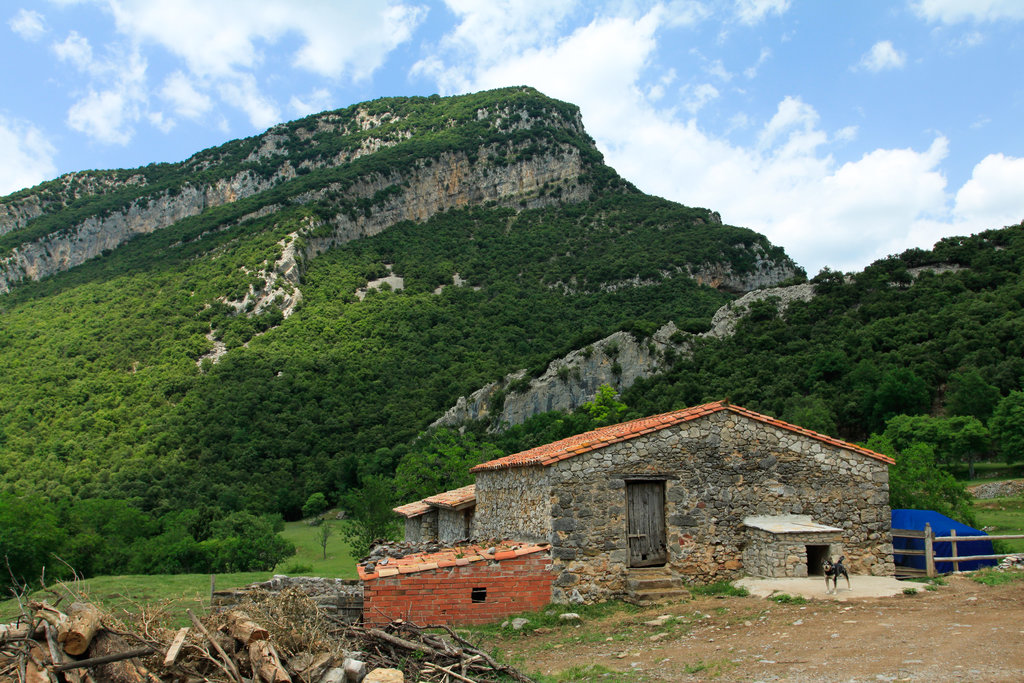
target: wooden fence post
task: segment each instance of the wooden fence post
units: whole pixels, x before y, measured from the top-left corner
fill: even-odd
[[[955,528],[950,530],[951,540],[951,550],[952,548],[951,556],[954,558],[957,558],[958,554],[957,549],[956,532]],[[955,559],[953,561],[953,568],[954,572],[959,572],[959,562]]]
[[[936,569],[934,559],[934,533],[929,523],[926,523],[925,530],[925,539],[924,537],[925,551],[926,577],[936,577]]]

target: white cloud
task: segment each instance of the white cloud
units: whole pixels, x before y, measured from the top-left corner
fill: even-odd
[[[746,78],[751,79],[755,78],[761,66],[771,57],[772,53],[769,48],[762,48],[759,55],[757,62],[743,71]]]
[[[28,123],[13,120],[0,116],[0,159],[5,160],[0,166],[0,196],[37,184],[56,175],[56,168],[54,162],[55,149],[42,132],[36,127]]]
[[[267,128],[281,120],[281,112],[273,101],[262,94],[254,77],[250,74],[242,74],[234,79],[221,84],[221,94],[224,99],[238,107],[247,115],[253,127],[259,129]]]
[[[868,52],[864,54],[857,67],[874,72],[879,72],[884,70],[901,68],[905,65],[906,59],[905,55],[894,47],[890,40],[876,42]]]
[[[63,42],[53,44],[53,49],[60,60],[70,62],[82,71],[88,71],[94,68],[92,49],[88,39],[82,36],[75,31],[71,31]]]
[[[719,97],[720,93],[712,84],[705,83],[699,85],[690,92],[685,104],[686,109],[692,114],[695,114],[709,102]]]
[[[10,29],[25,40],[33,41],[37,40],[46,33],[46,29],[43,14],[33,10],[20,9],[8,22]]]
[[[121,55],[102,62],[91,60],[91,51],[84,50],[82,42],[75,41],[69,57],[81,70],[94,74],[95,79],[87,94],[76,101],[68,111],[67,122],[70,127],[103,143],[126,145],[134,135],[134,124],[142,118],[145,113],[148,97],[145,85],[147,64],[140,54]]]
[[[312,0],[296,3],[273,0],[178,0],[172,3],[143,0],[97,0],[112,14],[117,31],[126,37],[132,46],[158,45],[182,60],[186,68],[167,80],[161,94],[173,104],[179,115],[197,119],[210,111],[212,104],[203,89],[215,89],[224,102],[245,112],[253,126],[264,127],[277,122],[280,112],[278,105],[261,90],[255,74],[276,54],[271,48],[293,41],[298,45],[285,53],[291,66],[330,78],[366,79],[382,66],[390,51],[410,39],[415,28],[425,19],[426,9],[394,0],[371,2]]]
[[[736,15],[742,23],[749,25],[754,25],[761,22],[770,13],[781,15],[789,9],[790,4],[790,0],[736,0],[735,7]]]
[[[330,108],[331,104],[331,93],[325,88],[316,88],[308,96],[301,98],[297,96],[292,96],[290,100],[289,105],[294,113],[298,116],[305,116],[323,111]]]
[[[1004,20],[1024,20],[1024,3],[1019,0],[916,0],[912,5],[917,14],[928,21],[952,24],[970,21],[975,22],[992,22]]]
[[[210,110],[213,105],[211,98],[195,87],[194,81],[181,71],[176,71],[167,77],[161,90],[161,96],[172,105],[177,114],[193,120],[198,119]]]
[[[975,229],[996,228],[1021,222],[1024,218],[1024,158],[1007,157],[1002,154],[992,154],[987,156],[975,166],[971,177],[956,194],[954,214],[958,220],[971,224]]]

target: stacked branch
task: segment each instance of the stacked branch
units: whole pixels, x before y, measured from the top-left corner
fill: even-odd
[[[205,680],[214,683],[357,683],[373,669],[401,669],[407,681],[482,683],[512,680],[531,683],[530,679],[512,667],[505,666],[446,626],[421,627],[399,620],[379,629],[336,622],[313,601],[298,594],[256,596],[232,609],[201,617],[189,611],[190,626],[170,628],[169,612],[160,618],[137,614],[134,623],[126,624],[86,602],[75,602],[64,611],[46,602],[29,602],[23,618],[14,624],[0,625],[0,683],[182,683]]]

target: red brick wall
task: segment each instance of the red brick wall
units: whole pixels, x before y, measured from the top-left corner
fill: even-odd
[[[460,566],[422,571],[364,581],[364,620],[366,624],[381,625],[395,619],[403,619],[419,625],[436,624],[478,624],[496,621],[516,613],[538,609],[551,602],[551,587],[554,576],[548,568],[550,561],[545,551],[495,562],[487,561]],[[486,588],[485,602],[472,602],[473,588]]]

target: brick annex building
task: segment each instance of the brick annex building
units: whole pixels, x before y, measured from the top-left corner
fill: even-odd
[[[473,470],[476,484],[396,508],[406,518],[407,540],[436,540],[449,545],[466,538],[504,540],[545,558],[542,580],[550,580],[550,593],[541,604],[634,596],[653,576],[661,587],[731,580],[746,574],[765,576],[803,576],[819,573],[822,558],[844,554],[850,572],[892,576],[894,568],[890,521],[887,456],[722,401],[609,426],[478,465]],[[485,567],[501,565],[496,550],[489,560],[459,566],[459,575],[468,582],[466,600],[483,595]],[[396,578],[424,572],[455,573],[426,557],[409,557],[403,563],[432,569],[395,571]],[[493,604],[494,618],[534,606]],[[374,581],[384,577],[361,570],[370,604]],[[458,610],[449,610],[447,621],[459,621]]]

